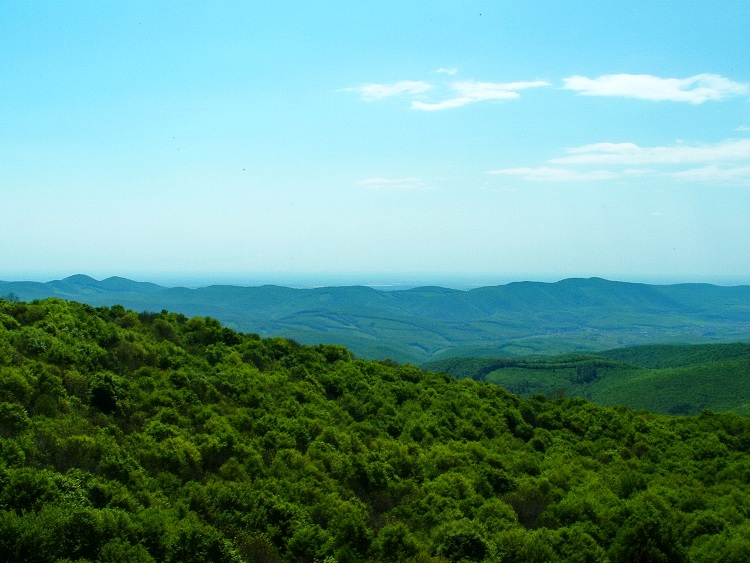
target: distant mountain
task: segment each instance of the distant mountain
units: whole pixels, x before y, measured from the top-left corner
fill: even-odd
[[[455,356],[499,356],[516,357],[598,351],[639,344],[728,342],[750,340],[750,286],[723,287],[706,284],[653,285],[610,281],[598,278],[564,280],[556,283],[522,282],[463,291],[434,287],[425,287],[396,291],[383,291],[361,286],[297,289],[275,286],[245,287],[218,285],[194,289],[172,288],[115,277],[99,281],[82,274],[46,283],[30,282],[0,282],[0,295],[14,294],[23,300],[57,297],[98,306],[119,304],[135,310],[159,311],[166,309],[190,316],[212,316],[235,330],[288,337],[305,344],[332,343],[345,345],[360,357],[420,363]]]

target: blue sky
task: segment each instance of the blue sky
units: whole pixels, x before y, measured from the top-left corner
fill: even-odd
[[[745,1],[460,1],[426,2],[59,2],[7,1],[0,4],[0,279],[54,279],[77,273],[169,282],[281,283],[303,278],[333,283],[447,282],[485,284],[584,276],[647,282],[701,281],[750,284],[750,12]]]

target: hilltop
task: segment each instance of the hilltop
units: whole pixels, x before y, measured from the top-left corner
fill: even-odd
[[[14,294],[25,301],[53,296],[98,306],[119,304],[138,311],[169,310],[187,315],[212,316],[234,330],[291,338],[306,344],[330,343],[344,345],[359,357],[421,363],[456,356],[489,356],[522,357],[595,352],[637,344],[734,342],[750,339],[750,286],[725,287],[706,284],[653,285],[607,281],[599,278],[569,279],[554,283],[522,282],[463,291],[434,287],[425,287],[396,291],[383,291],[361,286],[297,289],[275,286],[244,287],[234,286],[212,286],[192,289],[167,287],[115,277],[100,281],[81,275],[47,283],[25,282],[0,282],[0,295]]]

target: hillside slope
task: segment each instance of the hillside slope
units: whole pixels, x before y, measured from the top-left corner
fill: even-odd
[[[424,364],[427,369],[447,372],[459,378],[467,378],[495,383],[513,392],[528,396],[539,393],[551,396],[562,394],[586,398],[602,405],[626,405],[655,412],[678,414],[696,414],[705,409],[750,415],[750,343],[700,345],[659,345],[639,346],[601,352],[596,355],[566,356],[534,360],[523,360],[508,358],[455,358]]]
[[[345,345],[360,357],[420,363],[453,356],[497,356],[516,357],[598,351],[637,344],[730,342],[750,339],[750,286],[725,287],[697,284],[659,286],[606,281],[598,278],[565,280],[555,283],[524,282],[464,291],[430,287],[388,292],[365,287],[339,287],[296,289],[273,286],[249,287],[215,286],[193,289],[164,287],[117,278],[100,281],[81,275],[47,283],[0,282],[0,295],[16,294],[22,300],[58,297],[98,306],[120,304],[138,311],[170,311],[216,318],[234,329],[269,336],[285,336],[306,344],[329,343]]]
[[[138,314],[119,306],[98,308],[52,299],[30,304],[0,300],[0,551],[8,561],[201,562],[376,562],[709,561],[746,562],[750,553],[750,419],[706,412],[697,417],[670,417],[597,406],[580,399],[520,399],[493,385],[428,373],[413,366],[353,359],[346,349],[335,346],[308,347],[278,338],[265,340],[225,328],[213,319],[169,313]]]

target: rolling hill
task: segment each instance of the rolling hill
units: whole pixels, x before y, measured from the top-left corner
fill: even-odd
[[[750,286],[727,287],[702,284],[653,285],[610,281],[598,278],[569,279],[554,283],[522,282],[463,291],[432,286],[396,291],[383,291],[361,286],[297,289],[275,286],[244,287],[219,285],[199,288],[167,287],[115,277],[99,281],[82,274],[50,282],[0,282],[0,295],[13,294],[23,300],[57,297],[98,306],[119,304],[140,311],[172,310],[190,316],[213,316],[232,329],[268,336],[284,336],[305,344],[330,343],[345,345],[360,357],[421,363],[455,356],[502,356],[509,357],[548,356],[569,353],[587,353],[640,344],[733,342],[750,339]]]
[[[703,410],[730,411],[750,416],[750,343],[704,345],[648,345],[605,351],[595,355],[577,355],[531,360],[504,358],[452,358],[425,364],[425,368],[435,371],[442,371],[458,377],[497,383],[512,392],[527,396],[539,393],[549,396],[571,396],[582,397],[602,405],[626,405],[634,408],[672,414],[696,414]]]

